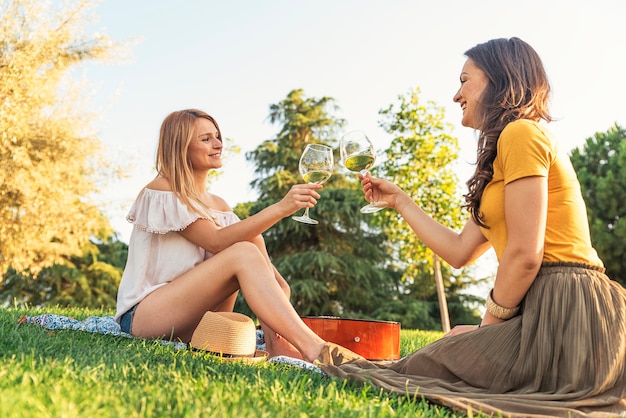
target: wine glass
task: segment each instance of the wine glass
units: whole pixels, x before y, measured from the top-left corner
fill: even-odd
[[[305,148],[301,156],[299,163],[299,171],[306,183],[313,183],[322,184],[330,178],[334,166],[333,151],[330,147],[320,144],[308,144]],[[306,207],[303,216],[294,216],[291,218],[301,223],[314,224],[318,224],[318,221],[309,217],[309,208]]]
[[[376,156],[374,146],[367,136],[363,131],[357,130],[346,133],[341,139],[340,144],[340,152],[342,161],[347,169],[354,172],[360,172],[365,175],[375,162]],[[363,213],[373,213],[387,207],[387,203],[383,201],[373,201],[359,210]]]

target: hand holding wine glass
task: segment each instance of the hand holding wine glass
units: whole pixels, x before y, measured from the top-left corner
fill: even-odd
[[[334,166],[333,153],[332,148],[321,144],[308,144],[305,148],[301,156],[299,163],[299,171],[304,180],[308,183],[322,184],[330,178]],[[291,217],[296,221],[311,224],[318,224],[318,221],[309,217],[309,208],[307,207],[303,215]]]
[[[376,156],[375,150],[373,145],[365,133],[357,130],[346,133],[341,139],[340,144],[340,152],[342,161],[347,169],[354,172],[361,172],[364,176],[375,162]],[[363,213],[372,213],[378,211],[388,206],[385,201],[375,201],[368,204],[359,210]]]

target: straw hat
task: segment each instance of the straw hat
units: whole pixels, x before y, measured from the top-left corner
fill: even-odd
[[[251,318],[243,314],[234,312],[217,312],[207,311],[194,331],[190,343],[191,349],[203,350],[220,357],[224,360],[231,361],[235,360],[253,362],[260,361],[266,358],[268,353],[264,351],[256,349],[256,327]]]

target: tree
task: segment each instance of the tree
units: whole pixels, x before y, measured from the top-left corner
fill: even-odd
[[[387,268],[387,257],[384,247],[384,235],[367,227],[372,218],[359,213],[359,208],[363,203],[363,197],[355,177],[346,178],[338,166],[321,192],[322,197],[311,213],[321,222],[314,226],[298,223],[289,218],[282,220],[264,234],[268,249],[274,264],[289,282],[292,290],[292,301],[301,315],[340,315],[354,317],[370,317],[376,307],[397,295],[397,274]],[[302,90],[297,89],[290,92],[284,100],[270,106],[269,122],[281,125],[277,137],[265,141],[245,157],[255,163],[258,176],[250,185],[259,191],[259,201],[238,206],[235,210],[240,214],[255,213],[281,199],[292,185],[303,181],[298,172],[298,164],[301,153],[307,143],[324,143],[336,149],[338,133],[345,121],[332,115],[337,108],[332,97],[307,98]]]
[[[451,125],[444,123],[444,110],[431,101],[425,105],[420,103],[420,88],[415,88],[398,97],[399,103],[391,105],[380,111],[382,118],[379,125],[394,137],[385,152],[386,159],[374,171],[395,183],[410,195],[432,218],[453,229],[460,229],[465,221],[461,206],[461,197],[457,190],[458,179],[453,170],[453,164],[458,158],[458,140],[450,135]],[[446,294],[452,296],[478,280],[467,276],[467,270],[453,273],[448,265],[440,262],[433,253],[418,238],[397,212],[384,210],[377,216],[379,224],[392,244],[390,248],[392,258],[404,272],[402,280],[410,291],[410,297],[429,302],[438,294],[441,312],[447,312],[443,291],[437,292],[435,276],[439,273],[437,265],[441,264],[441,275]],[[442,313],[443,329],[448,326]],[[476,321],[481,317],[471,314]]]
[[[64,261],[42,269],[36,277],[18,272],[11,268],[4,274],[4,279],[0,288],[0,305],[5,306],[14,303],[27,304],[31,306],[78,306],[90,308],[102,308],[111,309],[115,308],[117,291],[128,254],[128,246],[114,235],[103,242],[88,244],[81,256],[68,256]]]
[[[583,194],[587,207],[592,242],[605,264],[607,274],[615,280],[626,286],[626,248],[624,244],[626,240],[626,208],[623,204],[626,200],[626,131],[620,125],[616,124],[605,132],[598,132],[592,137],[586,139],[585,145],[581,148],[576,148],[571,151],[570,157],[580,182]]]
[[[268,119],[271,124],[283,124],[275,138],[263,141],[255,150],[246,155],[247,160],[253,160],[256,165],[255,172],[259,176],[249,184],[259,192],[261,196],[276,199],[282,198],[292,185],[302,181],[298,171],[298,165],[301,154],[305,146],[309,143],[326,143],[332,146],[336,141],[336,134],[345,122],[329,114],[338,108],[331,97],[313,98],[307,98],[301,89],[291,90],[283,101],[270,105],[270,112]],[[330,181],[337,181],[337,176]]]
[[[106,36],[83,33],[84,25],[90,21],[90,1],[83,0],[70,4],[63,10],[58,10],[48,2],[33,0],[13,0],[0,5],[0,176],[0,273],[11,271],[37,276],[42,270],[55,264],[65,265],[69,257],[80,256],[91,245],[90,238],[105,239],[113,233],[108,221],[92,201],[96,179],[106,170],[106,162],[102,160],[100,144],[89,126],[95,115],[85,111],[80,82],[71,78],[70,70],[84,61],[109,58],[114,46]]]

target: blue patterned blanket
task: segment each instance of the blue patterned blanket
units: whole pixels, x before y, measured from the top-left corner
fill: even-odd
[[[63,329],[81,331],[131,338],[135,337],[122,331],[119,325],[112,316],[91,316],[81,320],[77,320],[73,318],[65,316],[53,314],[44,314],[33,316],[23,316],[17,321],[21,323],[34,324],[50,330],[56,330]],[[298,359],[286,356],[278,356],[268,359],[269,362],[287,364],[324,374],[320,368],[308,362]],[[166,345],[171,346],[175,349],[188,349],[188,344],[181,342],[159,340]],[[265,344],[263,331],[259,329],[256,336],[258,350],[265,350]]]

